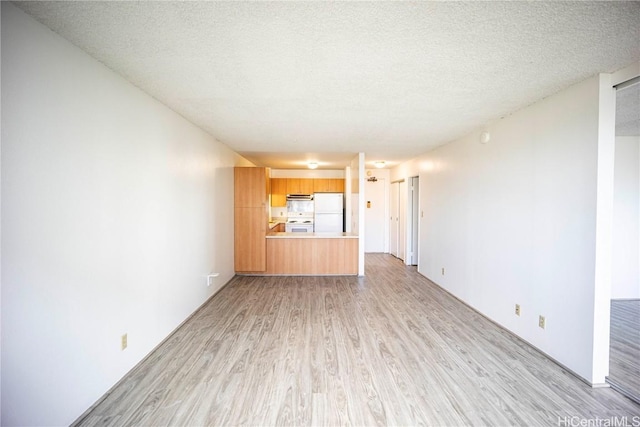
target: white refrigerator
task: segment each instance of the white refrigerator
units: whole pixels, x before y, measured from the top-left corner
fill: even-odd
[[[343,214],[344,212],[344,198],[343,193],[314,193],[314,232],[343,232],[344,228]]]

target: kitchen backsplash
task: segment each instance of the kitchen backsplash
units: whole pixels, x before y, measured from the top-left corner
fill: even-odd
[[[287,210],[286,207],[272,207],[271,210],[271,219],[273,220],[286,219],[287,214]]]

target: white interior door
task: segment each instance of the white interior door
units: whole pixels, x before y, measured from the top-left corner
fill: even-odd
[[[407,233],[409,240],[407,245],[409,253],[407,257],[407,265],[418,265],[418,252],[419,230],[419,177],[412,177],[410,180],[410,192],[409,190],[410,197],[408,206],[409,212],[409,223],[408,221],[409,230]]]
[[[385,205],[385,186],[386,182],[383,178],[376,181],[367,181],[365,185],[365,252],[370,252],[381,253],[385,251],[386,212]]]
[[[397,257],[403,260],[406,258],[406,245],[407,239],[406,235],[407,211],[407,185],[406,181],[401,181],[399,184],[398,194],[399,192],[398,207],[398,253]]]
[[[397,257],[398,255],[399,217],[399,183],[391,183],[390,190],[390,199],[389,234],[389,253]]]

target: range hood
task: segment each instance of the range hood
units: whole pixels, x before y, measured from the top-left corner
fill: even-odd
[[[308,201],[313,200],[313,195],[311,194],[289,194],[288,193],[287,198],[288,201],[293,200],[299,200]]]

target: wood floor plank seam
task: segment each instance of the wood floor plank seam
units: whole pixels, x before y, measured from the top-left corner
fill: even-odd
[[[640,299],[615,299],[611,301],[610,370],[606,381],[618,391],[640,404]]]

